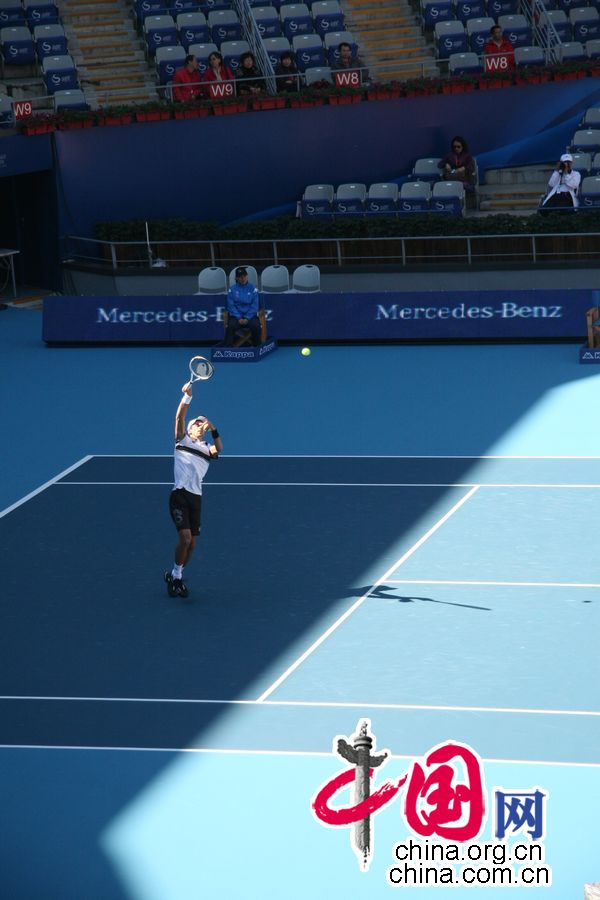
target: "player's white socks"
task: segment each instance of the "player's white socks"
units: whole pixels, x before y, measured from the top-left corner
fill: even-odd
[[[182,579],[183,573],[183,569],[184,567],[180,565],[174,564],[171,575],[173,579]]]

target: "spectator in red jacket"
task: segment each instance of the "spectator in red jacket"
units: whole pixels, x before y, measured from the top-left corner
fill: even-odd
[[[490,61],[485,64],[486,71],[500,71],[514,68],[515,64],[514,57],[514,48],[512,44],[508,39],[504,37],[502,28],[498,25],[493,25],[490,30],[490,39],[484,44],[484,56],[490,57]]]
[[[178,102],[191,102],[199,98],[201,93],[200,76],[198,69],[198,63],[194,55],[188,55],[185,59],[185,63],[183,67],[177,70],[173,79],[173,93],[174,99]]]
[[[224,93],[234,93],[234,77],[230,68],[224,64],[223,57],[221,53],[217,51],[213,51],[209,56],[208,61],[208,65],[205,71],[203,79],[204,83],[229,83],[229,86]]]

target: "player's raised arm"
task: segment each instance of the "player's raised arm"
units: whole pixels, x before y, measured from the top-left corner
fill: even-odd
[[[222,440],[218,431],[216,427],[212,421],[207,420],[207,430],[210,430],[211,435],[214,442],[213,447],[211,447],[211,454],[214,448],[215,455],[221,453],[223,450],[223,445]]]
[[[188,408],[192,398],[192,392],[191,385],[188,381],[182,388],[183,396],[177,409],[175,423],[175,439],[179,440],[184,437],[186,430],[185,422]]]

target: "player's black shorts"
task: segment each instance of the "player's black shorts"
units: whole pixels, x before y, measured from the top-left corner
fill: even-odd
[[[170,495],[169,503],[170,515],[178,531],[184,529],[189,529],[193,535],[198,535],[200,531],[201,519],[201,495],[192,493],[183,488],[179,488],[172,491]]]

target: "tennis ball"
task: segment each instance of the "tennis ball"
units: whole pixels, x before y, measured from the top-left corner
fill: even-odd
[[[307,357],[311,355],[311,349],[307,347],[303,347],[301,351],[301,355],[305,357]]]

